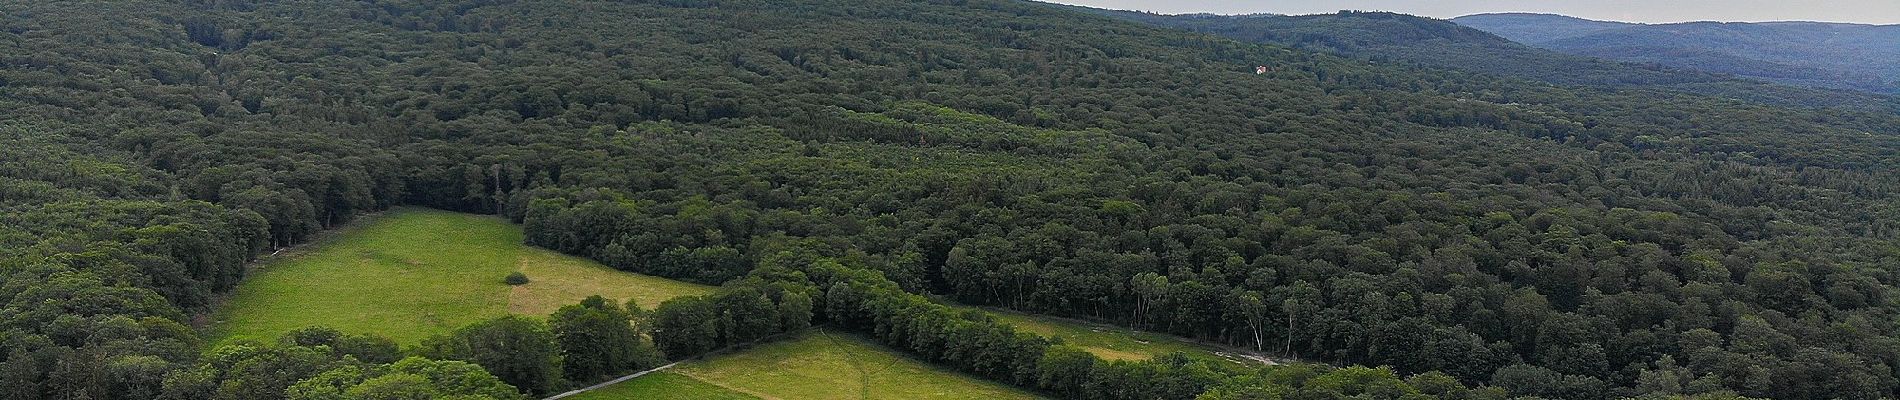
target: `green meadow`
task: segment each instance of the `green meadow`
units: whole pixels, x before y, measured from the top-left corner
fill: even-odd
[[[700,399],[802,399],[825,400],[865,399],[986,399],[990,400],[1037,399],[1037,395],[1006,385],[981,379],[919,361],[857,335],[814,329],[750,348],[688,362],[671,369],[572,397],[566,400]]]
[[[658,371],[626,382],[565,398],[564,400],[732,400],[757,400],[759,397],[729,389],[670,371]]]
[[[585,259],[524,245],[521,228],[501,218],[428,209],[404,208],[366,217],[307,246],[293,249],[261,261],[212,316],[209,336],[214,344],[245,340],[269,341],[292,329],[321,324],[351,333],[371,333],[388,337],[403,345],[414,345],[430,335],[447,332],[467,324],[512,313],[540,316],[594,294],[622,301],[629,299],[649,308],[671,297],[709,293],[712,287],[617,271]],[[509,287],[503,280],[513,271],[523,271],[532,283]]]

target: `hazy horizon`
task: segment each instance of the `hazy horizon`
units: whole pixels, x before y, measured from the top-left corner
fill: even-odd
[[[1329,13],[1346,10],[1387,11],[1446,19],[1473,14],[1498,13],[1533,13],[1558,14],[1587,19],[1643,23],[1669,23],[1702,21],[1755,22],[1807,21],[1870,24],[1900,24],[1900,1],[1886,0],[1789,1],[1783,0],[1687,0],[1667,1],[1599,0],[1548,1],[1540,0],[1453,0],[1431,1],[1405,0],[1289,0],[1269,2],[1204,0],[1177,0],[1162,2],[1135,0],[1050,0],[1056,3],[1102,8],[1176,14],[1188,13],[1247,14],[1264,13],[1297,15]]]

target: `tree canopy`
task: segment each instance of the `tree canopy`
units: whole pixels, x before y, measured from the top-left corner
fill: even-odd
[[[328,376],[309,393],[389,392],[467,369],[446,363],[403,373],[351,365],[380,347],[251,346],[203,354],[189,320],[241,279],[246,261],[367,212],[405,204],[502,215],[524,224],[528,243],[599,260],[617,269],[727,286],[717,294],[657,305],[647,326],[655,346],[674,359],[823,322],[863,331],[893,346],[969,372],[1073,397],[1173,398],[1309,393],[1448,396],[1459,391],[1583,399],[1652,395],[1748,396],[1799,399],[1900,397],[1900,308],[1894,247],[1900,115],[1874,107],[1792,107],[1663,89],[1586,87],[1369,61],[1154,27],[1022,1],[753,0],[322,2],[199,1],[15,2],[0,4],[0,358],[0,387],[22,398],[278,398],[304,378]],[[1042,314],[1091,319],[1336,365],[1300,372],[1237,370],[1168,357],[1140,363],[1094,360],[1002,324],[948,310],[925,295]],[[532,320],[496,320],[435,341],[427,355],[479,365],[505,383],[536,396],[634,361],[564,359],[561,346],[602,343],[559,332],[606,318],[574,314],[555,329]]]

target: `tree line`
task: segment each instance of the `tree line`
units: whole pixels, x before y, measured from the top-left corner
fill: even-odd
[[[556,394],[574,384],[583,384],[660,365],[664,359],[645,334],[651,327],[639,306],[630,303],[624,308],[596,295],[558,310],[544,321],[524,316],[508,316],[471,324],[405,349],[381,336],[343,333],[326,327],[301,328],[284,334],[276,343],[239,343],[222,345],[208,351],[198,365],[168,370],[161,360],[122,360],[111,362],[108,373],[137,372],[120,379],[139,379],[96,394],[118,398],[197,399],[280,399],[303,400],[464,398],[475,399],[525,399]],[[21,390],[8,392],[12,399],[62,398],[72,393]],[[30,357],[1,364],[8,371],[31,370]]]

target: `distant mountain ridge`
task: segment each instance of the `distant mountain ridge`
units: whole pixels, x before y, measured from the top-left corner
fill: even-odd
[[[1461,21],[1457,18],[1450,20],[1461,25],[1488,32],[1513,41],[1527,44],[1538,43],[1583,36],[1604,31],[1630,27],[1639,24],[1610,21],[1599,21],[1554,14],[1514,13],[1495,13],[1466,16],[1467,21]],[[1486,21],[1477,25],[1466,23],[1471,19]]]
[[[1816,87],[1848,89],[1882,93],[1900,93],[1900,25],[1878,25],[1814,22],[1697,22],[1650,24],[1598,21],[1558,15],[1520,14],[1481,14],[1456,18],[1450,21],[1529,45],[1570,54],[1667,66],[1760,79],[1780,83]]]
[[[1298,15],[1258,14],[1229,16],[1208,14],[1172,15],[1076,7],[1088,12],[1141,22],[1212,34],[1246,42],[1268,43],[1370,59],[1406,62],[1432,67],[1459,69],[1566,84],[1593,84],[1614,85],[1721,81],[1720,77],[1707,74],[1670,72],[1558,53],[1523,45],[1493,34],[1440,20],[1395,13],[1346,11],[1334,14]]]
[[[1246,42],[1267,43],[1378,61],[1405,63],[1434,68],[1454,69],[1566,85],[1581,85],[1616,89],[1641,87],[1731,98],[1770,104],[1826,107],[1891,108],[1892,99],[1856,91],[1808,89],[1742,80],[1723,74],[1672,67],[1657,63],[1634,63],[1566,53],[1529,46],[1501,35],[1443,20],[1395,13],[1346,11],[1330,14],[1303,15],[1255,14],[1244,15],[1188,14],[1162,14],[1046,4],[1116,18],[1210,34]],[[1551,31],[1574,35],[1612,29],[1626,24],[1564,17],[1563,26],[1546,26]],[[1544,30],[1522,28],[1511,35],[1526,35]]]

